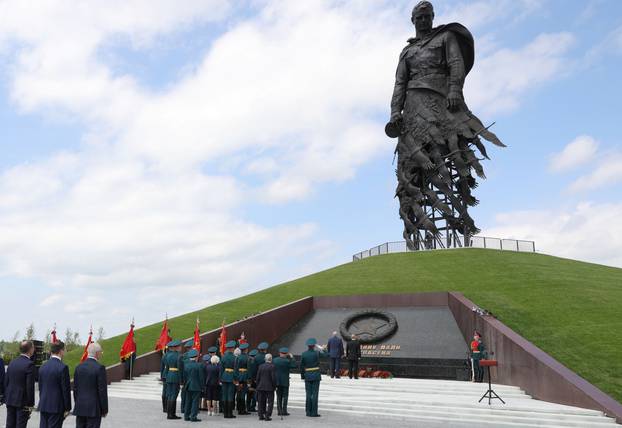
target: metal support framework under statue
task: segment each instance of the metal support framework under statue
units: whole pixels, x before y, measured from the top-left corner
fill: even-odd
[[[396,149],[398,186],[396,192],[400,205],[399,213],[404,225],[403,236],[411,250],[468,246],[469,239],[479,231],[468,212],[468,207],[477,205],[479,201],[471,193],[478,185],[473,171],[482,179],[486,178],[475,148],[484,159],[489,159],[481,137],[500,147],[506,147],[466,106],[462,92],[464,80],[474,63],[474,42],[471,33],[461,24],[453,23],[433,28],[434,11],[431,3],[422,0],[413,8],[412,21],[416,28],[416,37],[409,39],[399,58],[391,106],[391,119],[384,130],[390,138],[399,138]]]

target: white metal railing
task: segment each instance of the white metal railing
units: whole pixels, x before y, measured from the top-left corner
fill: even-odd
[[[522,252],[535,252],[535,241],[495,238],[491,237],[473,236],[469,238],[468,248],[482,248]],[[412,251],[407,246],[405,241],[393,241],[384,243],[353,255],[353,261],[361,260],[365,258],[384,254],[410,252]],[[426,251],[425,249],[416,251]]]

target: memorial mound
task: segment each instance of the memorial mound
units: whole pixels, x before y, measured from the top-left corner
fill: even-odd
[[[539,254],[506,252],[480,249],[451,250],[384,255],[346,264],[168,320],[174,337],[191,337],[198,315],[202,321],[202,331],[218,328],[224,317],[228,323],[310,295],[353,295],[377,293],[411,293],[431,291],[457,291],[491,312],[504,323],[568,367],[618,400],[622,401],[622,321],[618,311],[622,304],[622,269],[581,262]],[[160,333],[161,322],[135,330],[139,355],[151,351]],[[110,352],[105,353],[103,364],[114,364],[125,334],[104,341],[102,346]],[[68,360],[72,366],[80,359],[81,350],[68,355]]]

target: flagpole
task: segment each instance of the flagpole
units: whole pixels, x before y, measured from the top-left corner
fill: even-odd
[[[135,352],[134,353],[130,355],[130,381],[133,380],[133,359],[132,357],[134,356]],[[134,327],[134,316],[132,319],[131,326],[132,331]],[[133,337],[132,336],[132,341],[134,341]]]

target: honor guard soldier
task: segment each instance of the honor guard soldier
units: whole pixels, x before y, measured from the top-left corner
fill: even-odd
[[[167,419],[180,419],[180,417],[176,416],[176,401],[179,394],[180,386],[182,379],[182,372],[180,372],[180,366],[183,366],[180,353],[182,343],[178,340],[174,340],[168,343],[169,352],[165,355],[163,374],[166,383],[167,405]]]
[[[199,354],[195,348],[186,353],[188,359],[184,365],[184,384],[186,391],[186,398],[184,412],[184,420],[187,421],[198,422],[201,420],[197,418],[199,410],[199,404],[201,397],[201,393],[205,384],[205,366],[197,361]]]
[[[238,376],[235,367],[236,362],[233,354],[233,350],[236,345],[236,341],[230,341],[225,344],[226,351],[221,360],[221,376],[220,376],[222,387],[222,401],[221,405],[223,408],[225,418],[235,418],[233,411],[235,388],[238,382],[237,380]]]
[[[257,370],[255,359],[258,353],[257,349],[254,349],[249,352],[248,369],[248,380],[249,388],[247,398],[247,407],[248,412],[256,412],[256,385],[255,381]]]
[[[248,352],[249,344],[245,342],[238,345],[241,353],[236,360],[236,367],[238,374],[238,379],[239,383],[237,396],[237,407],[239,415],[246,415],[250,414],[246,409],[246,403],[248,391],[248,369],[249,361]]]
[[[183,380],[183,374],[184,368],[183,364],[184,364],[189,360],[188,356],[188,352],[193,348],[194,344],[194,340],[189,340],[184,343],[183,348],[184,346],[184,351],[182,354],[182,365],[178,368],[182,374],[181,397],[181,407],[180,412],[184,413],[183,412],[185,408],[186,392],[185,382]]]
[[[321,379],[320,366],[320,358],[328,355],[323,347],[319,346],[315,338],[311,338],[306,341],[307,351],[303,352],[301,356],[300,367],[301,378],[305,380],[306,403],[305,408],[307,417],[319,417],[318,411],[319,389]]]
[[[479,361],[486,358],[487,354],[484,345],[481,340],[481,335],[475,330],[473,339],[470,345],[471,351],[472,377],[472,381],[481,383],[483,381],[484,371],[482,367],[480,366]]]
[[[162,355],[160,367],[160,379],[162,383],[162,401],[163,413],[168,413],[167,404],[167,391],[166,387],[167,385],[165,376],[164,371],[166,356],[171,351],[169,347],[170,342],[166,346],[166,350]]]
[[[296,368],[296,362],[286,346],[279,349],[279,357],[275,358],[273,363],[276,369],[276,383],[277,387],[276,391],[277,401],[277,411],[279,416],[287,416],[291,415],[287,411],[290,376],[290,370]]]

